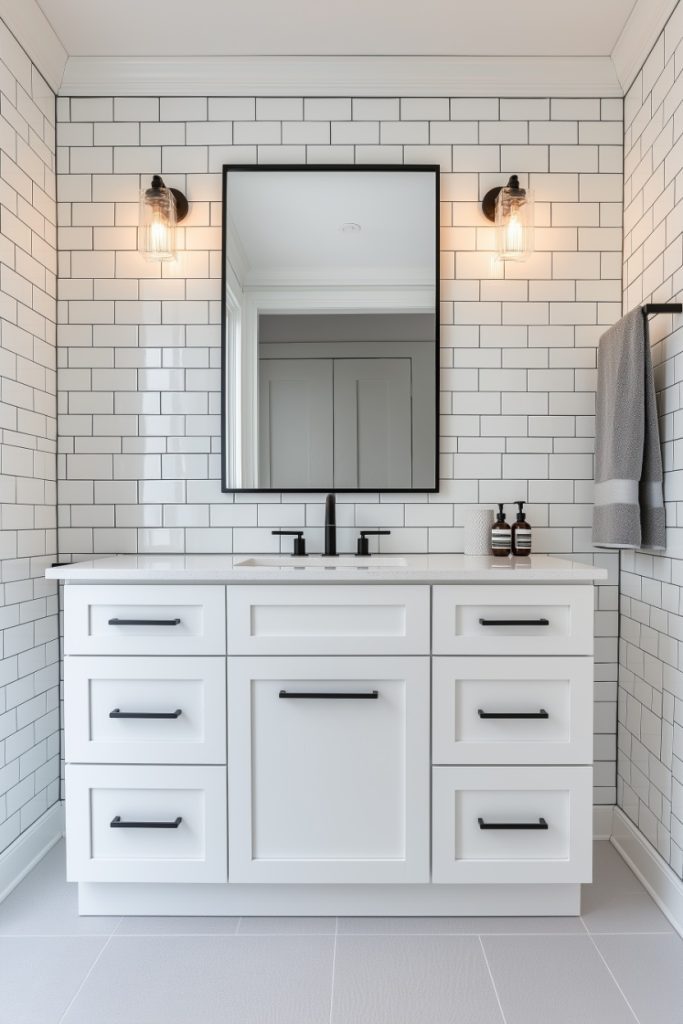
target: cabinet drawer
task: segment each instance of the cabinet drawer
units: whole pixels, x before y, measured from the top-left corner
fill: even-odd
[[[226,770],[221,767],[169,767],[86,765],[68,765],[66,771],[68,798],[66,802],[67,874],[70,881],[118,882],[227,882],[227,843]]]
[[[590,658],[557,658],[535,657],[500,658],[435,657],[433,661],[432,714],[433,760],[435,764],[590,764],[592,760],[593,728],[593,664]]]
[[[65,659],[65,720],[66,760],[70,762],[162,764],[226,764],[226,683],[224,658],[70,657]]]
[[[592,875],[592,767],[545,767],[542,772],[536,767],[506,766],[502,767],[434,767],[433,772],[433,881],[443,883],[523,883],[590,882]]]
[[[230,878],[236,882],[327,883],[417,883],[429,880],[429,662],[427,658],[282,658],[229,658],[228,722],[229,738]]]
[[[225,655],[225,588],[220,586],[161,586],[133,585],[70,585],[65,588],[65,654],[188,655]]]
[[[228,587],[228,650],[230,655],[317,654],[329,655],[358,654],[429,654],[429,586],[345,586],[263,586]]]
[[[593,586],[528,585],[524,586],[502,584],[498,586],[434,586],[433,603],[433,653],[438,654],[482,654],[486,655],[547,654],[591,655],[593,650]]]

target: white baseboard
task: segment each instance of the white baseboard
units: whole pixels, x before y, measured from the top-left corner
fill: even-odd
[[[49,850],[64,834],[64,806],[61,802],[54,805],[13,842],[0,856],[0,902],[2,902]]]
[[[611,842],[642,883],[652,898],[679,934],[683,935],[683,883],[676,875],[660,855],[619,807],[614,810]]]
[[[615,809],[613,805],[593,805],[593,838],[596,840],[608,840],[611,838],[613,829],[613,813]]]

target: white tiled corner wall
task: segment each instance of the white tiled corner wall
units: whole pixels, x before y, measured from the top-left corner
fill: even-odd
[[[617,555],[591,553],[590,536],[596,347],[599,333],[621,315],[623,103],[617,99],[299,98],[60,98],[58,102],[59,294],[59,548],[62,559],[114,552],[240,552],[278,550],[272,527],[305,527],[311,551],[322,548],[322,495],[222,495],[219,481],[221,170],[224,163],[439,163],[442,169],[441,488],[440,494],[338,496],[343,548],[351,549],[357,527],[391,527],[382,551],[462,551],[462,518],[471,503],[528,500],[536,551],[575,555],[610,567],[610,583],[597,589],[596,642],[596,802],[613,803],[615,795],[617,636]],[[525,264],[492,265],[493,229],[479,211],[482,194],[513,172],[536,191],[536,252]],[[176,265],[147,265],[136,252],[137,197],[140,186],[158,172],[190,198],[190,216],[179,233],[182,255]]]
[[[55,96],[4,25],[0,21],[0,853],[59,799],[59,739],[58,616],[56,584],[44,580],[44,569],[56,558],[56,236],[55,167]]]
[[[683,878],[683,603],[683,365],[683,317],[659,316],[650,322],[664,458],[668,548],[663,556],[624,552],[621,565],[621,631],[619,681],[618,804],[676,872]],[[644,301],[683,300],[683,76],[683,3],[678,4],[625,99],[625,176],[624,309],[629,309]]]

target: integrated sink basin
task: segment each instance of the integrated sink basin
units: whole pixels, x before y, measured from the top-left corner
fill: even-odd
[[[351,555],[331,557],[314,555],[306,556],[269,556],[265,555],[249,557],[235,562],[236,567],[243,568],[275,568],[305,570],[322,570],[351,569],[367,571],[383,569],[389,567],[404,567],[408,564],[405,559],[400,557],[376,555],[368,557],[358,557]]]

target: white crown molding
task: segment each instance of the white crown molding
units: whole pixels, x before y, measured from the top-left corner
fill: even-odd
[[[618,79],[625,94],[633,83],[650,51],[679,0],[637,0],[612,52],[612,58]]]
[[[60,94],[67,96],[132,95],[381,96],[408,96],[613,97],[623,95],[611,57],[335,57],[256,57],[154,58],[70,57],[66,66]]]
[[[60,40],[35,0],[0,0],[0,17],[56,94],[59,90],[67,61],[67,53]]]

